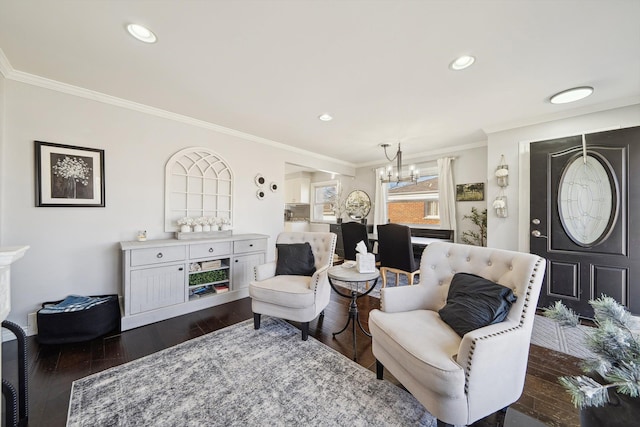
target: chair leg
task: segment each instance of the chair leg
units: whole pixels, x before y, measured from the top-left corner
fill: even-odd
[[[308,340],[309,328],[309,322],[305,322],[301,324],[302,330],[302,339],[303,341],[307,341]]]
[[[382,277],[382,288],[385,288],[387,283],[387,279],[386,275],[387,271],[385,267],[381,267],[380,270],[380,274]]]
[[[383,378],[384,367],[382,363],[376,359],[376,376],[378,380],[382,380]]]
[[[438,419],[437,422],[437,427],[456,427],[452,424],[446,423]]]
[[[254,329],[260,329],[261,314],[257,313],[255,313],[253,314],[254,318]]]
[[[319,314],[319,318],[322,319],[323,319],[325,315],[324,310]]]

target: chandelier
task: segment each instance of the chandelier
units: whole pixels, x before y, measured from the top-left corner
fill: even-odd
[[[387,183],[412,182],[417,183],[420,176],[418,170],[412,165],[409,167],[409,176],[403,176],[402,169],[403,169],[402,162],[402,153],[400,143],[398,143],[398,149],[394,157],[391,159],[387,153],[387,148],[391,145],[385,143],[380,145],[384,150],[386,158],[391,162],[396,161],[396,171],[394,172],[392,167],[390,164],[386,170],[387,171],[381,171],[380,176],[381,183]]]

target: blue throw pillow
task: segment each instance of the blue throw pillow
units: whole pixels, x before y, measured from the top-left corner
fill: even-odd
[[[517,298],[513,293],[511,289],[476,275],[467,273],[456,273],[452,279],[448,294],[446,305],[439,311],[440,317],[462,337],[468,332],[492,324],[502,322],[507,316],[512,304]]]
[[[294,275],[311,276],[316,270],[315,265],[315,261],[311,246],[308,242],[303,243],[291,244],[276,244],[277,252],[276,275]]]

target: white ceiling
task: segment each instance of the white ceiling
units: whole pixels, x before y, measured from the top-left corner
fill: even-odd
[[[401,141],[405,157],[484,141],[486,132],[640,102],[640,0],[470,0],[466,1],[352,0],[157,0],[153,1],[59,0],[0,0],[0,46],[9,63],[8,76],[27,73],[162,109],[355,164],[382,163],[384,156],[379,144]],[[593,96],[573,104],[551,105],[549,95],[582,84],[596,87]],[[149,46],[128,36],[124,26],[132,22],[144,24],[157,34],[158,42]],[[477,56],[476,64],[466,71],[452,72],[447,65],[461,53]],[[336,119],[325,123],[316,117],[329,111]]]

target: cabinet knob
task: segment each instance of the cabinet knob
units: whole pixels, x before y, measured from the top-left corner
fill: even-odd
[[[160,252],[156,255],[158,259],[159,258],[162,258],[163,256],[164,255]]]
[[[214,249],[213,248],[209,248],[209,252],[212,253],[214,252]]]
[[[239,262],[236,258],[235,262],[238,263]]]
[[[253,247],[253,244],[249,244],[250,247]]]
[[[179,271],[183,271],[183,267],[179,267],[178,270]]]

